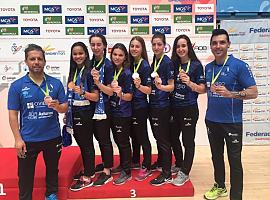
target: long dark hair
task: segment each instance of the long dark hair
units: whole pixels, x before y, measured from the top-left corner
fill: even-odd
[[[184,35],[180,35],[176,37],[174,41],[172,53],[171,60],[175,63],[179,64],[181,63],[181,59],[178,55],[176,51],[177,49],[177,44],[180,38],[181,39],[185,39],[187,41],[188,51],[188,56],[191,61],[196,61],[200,62],[196,55],[191,42],[190,38],[186,35],[182,34]]]
[[[103,44],[105,48],[104,49],[103,55],[104,59],[100,66],[104,63],[106,57],[107,49],[107,41],[104,35],[97,33],[98,34],[94,34],[89,37],[89,42],[91,46],[91,40],[93,37],[97,37],[101,39],[102,43]],[[93,54],[91,61],[92,65],[94,65],[95,59],[95,55]]]
[[[166,38],[165,34],[164,34],[160,32],[157,32],[152,36],[151,43],[153,43],[153,40],[156,38],[162,39],[161,40],[163,43],[165,47],[166,43]],[[154,66],[154,62],[156,58],[156,57],[155,53],[153,57],[153,62],[152,62],[151,67],[153,70]]]
[[[148,56],[147,54],[145,42],[143,38],[139,36],[135,36],[131,38],[129,45],[129,61],[130,65],[132,65],[133,67],[134,61],[134,57],[131,55],[130,50],[131,42],[134,40],[138,40],[136,41],[140,42],[141,46],[142,46],[142,50],[141,57],[148,62]]]
[[[110,57],[113,67],[116,68],[116,66],[113,61],[112,58],[113,51],[116,49],[119,49],[123,51],[125,55],[125,59],[123,63],[123,68],[128,68],[129,66],[129,57],[128,52],[124,44],[120,43],[116,43],[113,47],[111,51],[111,53]]]
[[[83,42],[78,42],[74,43],[71,47],[70,62],[70,67],[69,71],[68,82],[73,81],[73,79],[75,72],[77,68],[77,64],[76,63],[73,59],[72,55],[72,51],[74,47],[78,46],[82,47],[87,57],[86,58],[85,63],[84,61],[85,69],[84,69],[81,79],[83,84],[83,80],[86,78],[86,74],[89,69],[90,71],[91,63],[89,57],[89,52],[86,46]]]

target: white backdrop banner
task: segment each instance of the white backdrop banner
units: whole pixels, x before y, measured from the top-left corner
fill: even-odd
[[[253,72],[258,88],[259,95],[257,99],[245,101],[244,104],[244,110],[243,117],[244,123],[243,140],[244,144],[270,144],[270,74],[270,19],[261,19],[257,20],[227,20],[221,21],[221,28],[228,30],[232,44],[229,51],[237,57],[243,60],[249,64]]]

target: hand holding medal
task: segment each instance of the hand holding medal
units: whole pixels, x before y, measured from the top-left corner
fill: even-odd
[[[143,60],[142,58],[141,58],[137,66],[135,68],[135,62],[134,65],[134,73],[132,74],[132,78],[135,79],[141,78],[140,77],[138,72],[137,72]]]
[[[68,83],[68,87],[69,89],[74,90],[75,85],[76,84],[72,81]]]
[[[152,73],[151,72],[151,77],[155,79],[156,81],[156,77],[160,77],[159,76],[157,72],[158,69],[162,60],[163,60],[164,54],[163,54],[160,59],[158,63],[157,62],[156,58],[154,64],[154,69]]]

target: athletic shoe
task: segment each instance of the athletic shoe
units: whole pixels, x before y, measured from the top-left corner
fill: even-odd
[[[101,172],[99,176],[95,182],[94,181],[93,186],[95,186],[95,187],[104,185],[109,182],[113,180],[113,177],[110,175],[106,175],[106,173],[102,172]]]
[[[160,175],[154,179],[150,181],[150,184],[154,186],[160,186],[167,183],[171,183],[172,181],[171,175],[170,177],[166,177],[162,174],[164,173],[160,173]]]
[[[99,163],[101,164],[96,165],[95,169],[95,173],[99,173],[103,172],[104,167],[103,163]]]
[[[131,163],[131,169],[140,169],[141,167],[140,163]]]
[[[80,180],[83,175],[84,177],[84,172],[82,169],[79,173],[73,176],[73,180],[78,181],[76,180]],[[90,176],[92,178],[94,178],[95,177],[95,173]]]
[[[122,170],[122,169],[121,165],[118,166],[112,169],[111,173],[114,174],[119,174]]]
[[[182,172],[183,171],[178,171],[176,178],[173,179],[172,184],[176,186],[181,186],[185,184],[189,179],[189,176]]]
[[[89,187],[93,185],[93,182],[90,177],[88,178],[87,178],[83,176],[79,179],[81,180],[77,180],[77,182],[70,187],[70,190],[73,191],[79,191],[85,188]]]
[[[175,165],[174,164],[171,168],[171,171],[172,175],[176,175],[180,170],[180,167],[178,167]]]
[[[223,188],[218,187],[218,185],[216,182],[213,187],[208,191],[205,193],[204,198],[208,200],[214,200],[220,197],[224,197],[228,195],[226,188],[227,187]]]
[[[113,184],[116,185],[122,185],[123,184],[127,181],[132,179],[131,174],[127,174],[124,170],[122,170],[118,178],[114,180]]]
[[[141,168],[138,174],[135,178],[135,180],[140,181],[142,181],[146,179],[147,177],[152,175],[152,174],[151,170],[149,170],[146,168]]]
[[[53,193],[53,194],[48,195],[50,196],[45,197],[45,200],[58,200],[57,195]]]
[[[151,170],[154,171],[160,171],[161,172],[162,171],[162,167],[160,166],[159,166],[157,162],[153,162],[155,163],[151,165]]]

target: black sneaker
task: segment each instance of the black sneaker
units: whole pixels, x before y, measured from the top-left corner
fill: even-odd
[[[96,165],[95,169],[95,173],[99,173],[103,172],[104,167],[103,163],[99,163],[101,164]]]
[[[107,183],[113,180],[113,177],[110,175],[106,175],[106,173],[102,172],[101,173],[97,179],[93,184],[93,186],[97,186],[95,187],[105,185]]]
[[[70,187],[70,190],[73,191],[79,191],[85,188],[89,187],[93,185],[93,182],[89,176],[89,178],[85,178],[83,175],[80,179],[81,180],[77,180],[77,182]]]
[[[162,167],[160,166],[159,166],[157,162],[153,162],[155,163],[151,165],[151,170],[154,171],[160,171],[161,172],[162,171]]]
[[[164,173],[159,173],[161,174],[154,179],[150,181],[150,184],[154,186],[160,186],[167,183],[171,183],[172,181],[172,180],[171,176],[167,178],[162,174]]]
[[[124,170],[122,170],[118,178],[114,180],[113,184],[116,185],[122,185],[123,184],[127,181],[132,179],[131,174],[127,174]]]
[[[84,172],[82,169],[77,175],[76,173],[73,177],[73,180],[77,180],[75,181],[80,180],[81,177],[84,176]],[[95,177],[95,173],[90,176],[92,178],[94,178]]]
[[[111,173],[114,174],[119,174],[122,170],[122,169],[121,165],[120,165],[116,167],[111,170]]]

